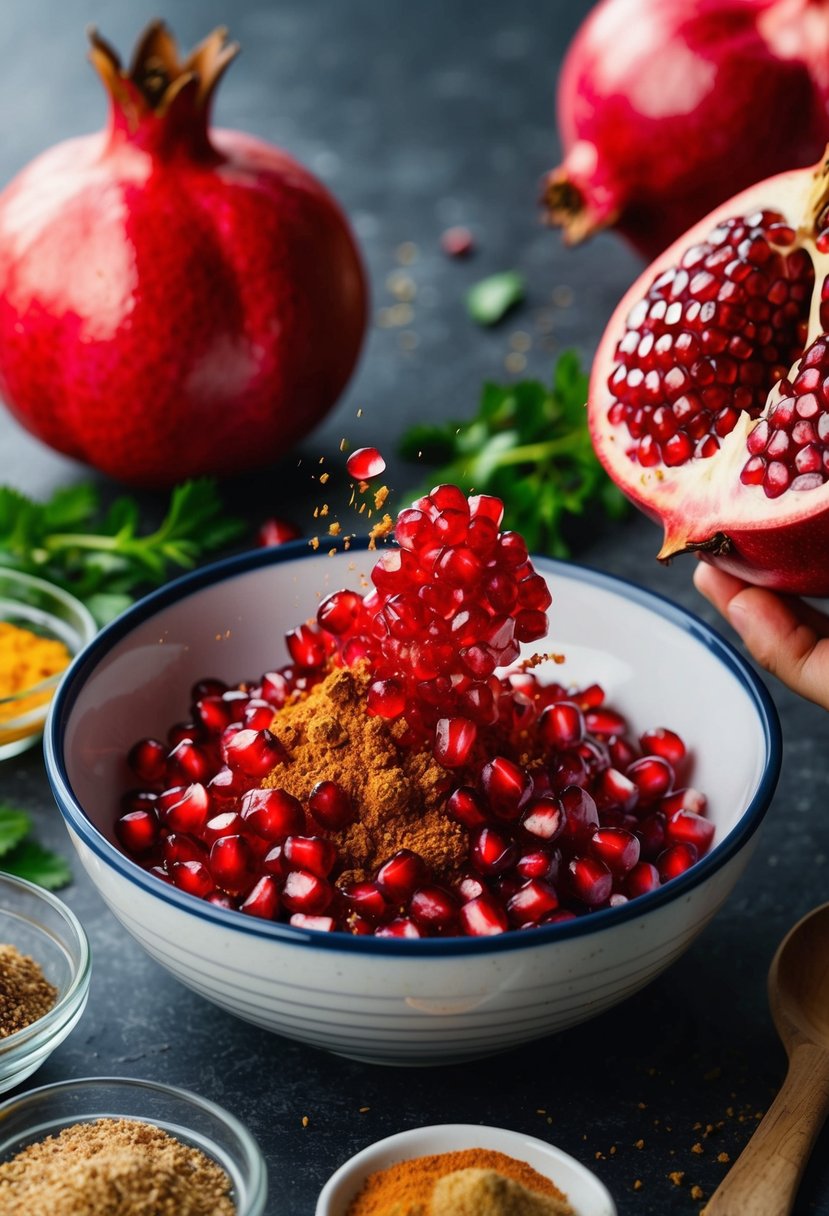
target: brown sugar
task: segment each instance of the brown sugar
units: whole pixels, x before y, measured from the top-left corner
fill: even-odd
[[[202,1152],[188,1146],[153,1125],[129,1119],[99,1119],[90,1123],[77,1123],[28,1146],[9,1161],[0,1165],[0,1216],[104,1216],[233,1216],[237,1209],[230,1196],[231,1183],[225,1171]]]
[[[286,749],[287,760],[272,770],[263,785],[284,789],[305,803],[315,784],[326,779],[337,782],[348,794],[357,812],[357,821],[343,829],[328,833],[347,867],[338,877],[338,884],[367,879],[396,851],[406,847],[424,858],[439,881],[449,882],[461,872],[468,850],[468,832],[443,810],[449,776],[426,749],[413,749],[400,743],[401,728],[366,712],[366,690],[371,679],[365,666],[334,669],[303,698],[290,703],[278,711],[270,728]]]
[[[41,1018],[54,1007],[58,994],[57,989],[47,981],[39,964],[10,944],[0,943],[0,1039],[6,1038]]]
[[[564,1194],[550,1180],[525,1162],[497,1151],[474,1148],[402,1161],[369,1175],[359,1193],[347,1209],[346,1216],[449,1216],[510,1216],[574,1216]],[[492,1194],[492,1179],[484,1180],[482,1192],[479,1174],[493,1175],[517,1184],[534,1198],[543,1197],[558,1203],[555,1208],[485,1207],[487,1188]],[[447,1207],[445,1201],[447,1190],[454,1207]],[[435,1200],[443,1206],[433,1207]]]

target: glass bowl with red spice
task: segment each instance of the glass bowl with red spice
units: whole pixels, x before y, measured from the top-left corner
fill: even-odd
[[[41,735],[53,693],[71,660],[96,634],[96,624],[86,607],[70,593],[50,582],[9,568],[0,568],[0,759],[14,756],[37,742]]]
[[[0,1103],[0,1192],[5,1210],[85,1215],[93,1211],[146,1210],[151,1187],[155,1210],[174,1211],[183,1216],[263,1216],[267,1197],[267,1169],[258,1145],[245,1126],[222,1106],[189,1091],[146,1079],[95,1077],[67,1080],[31,1090]]]
[[[425,530],[420,507],[401,513],[394,542],[373,553],[345,540],[317,553],[303,541],[234,557],[166,585],[107,627],[80,657],[57,694],[44,743],[49,780],[82,862],[124,927],[179,979],[233,1013],[274,1031],[362,1060],[403,1064],[439,1063],[493,1053],[588,1019],[635,992],[680,955],[720,907],[748,861],[780,771],[779,727],[771,700],[752,667],[702,621],[660,597],[606,574],[528,555],[522,539],[504,532],[473,501],[439,516],[453,536],[466,527],[477,549],[447,545],[411,555]],[[438,565],[437,578],[419,582],[426,562]],[[493,570],[477,554],[496,545]],[[516,581],[526,585],[524,605],[515,605]]]
[[[18,1085],[34,1072],[74,1028],[81,1017],[87,1001],[91,968],[90,951],[85,931],[73,912],[57,896],[23,879],[0,873],[0,1093]]]
[[[616,1207],[610,1193],[592,1171],[558,1147],[536,1137],[509,1129],[473,1124],[443,1124],[410,1129],[375,1142],[345,1161],[326,1183],[318,1199],[314,1216],[376,1216],[394,1209],[394,1200],[402,1201],[401,1210],[422,1210],[440,1216],[457,1216],[458,1212],[508,1212],[525,1209],[513,1196],[516,1189],[548,1201],[538,1205],[542,1211],[549,1207],[550,1216],[616,1216]],[[508,1179],[517,1186],[497,1187],[499,1179]]]

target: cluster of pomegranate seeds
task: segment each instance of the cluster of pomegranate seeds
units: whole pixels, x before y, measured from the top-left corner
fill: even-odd
[[[629,457],[645,467],[682,465],[692,458],[709,458],[719,449],[721,439],[732,431],[742,411],[758,418],[772,386],[784,377],[804,346],[815,269],[803,249],[786,250],[796,236],[780,214],[765,211],[726,220],[711,232],[707,240],[686,250],[678,266],[660,272],[643,299],[631,310],[608,383],[614,398],[607,417],[613,426],[625,426],[630,438],[626,450]]]
[[[211,678],[194,685],[188,720],[172,725],[165,740],[142,738],[126,758],[140,787],[125,794],[115,830],[126,851],[161,880],[222,907],[315,930],[407,938],[441,935],[488,935],[570,919],[597,908],[617,906],[674,878],[707,852],[714,834],[703,793],[684,783],[688,762],[684,741],[667,727],[649,730],[637,739],[595,683],[579,691],[541,682],[533,670],[502,671],[518,658],[520,645],[545,635],[550,591],[530,562],[521,536],[500,530],[504,505],[490,496],[467,497],[455,486],[440,486],[398,516],[395,548],[382,552],[372,574],[373,589],[364,597],[349,589],[335,592],[320,603],[315,624],[300,623],[285,639],[292,663],[234,688]],[[401,847],[357,882],[351,859],[333,838],[359,819],[360,807],[338,780],[319,780],[303,802],[278,785],[279,769],[290,760],[276,734],[279,710],[323,680],[333,666],[361,662],[368,666],[366,713],[405,723],[397,745],[422,750],[426,744],[449,773],[444,806],[448,825],[460,824],[469,838],[464,871],[436,875],[420,855]]]
[[[761,419],[750,433],[746,441],[749,457],[741,472],[741,481],[748,485],[761,485],[766,495],[773,499],[788,490],[803,491],[817,488],[829,480],[829,341],[822,335],[807,350],[800,361],[793,382],[784,377],[779,386],[780,396],[765,418]],[[829,306],[829,278],[823,285]]]

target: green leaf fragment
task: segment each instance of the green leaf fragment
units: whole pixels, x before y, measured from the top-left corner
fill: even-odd
[[[466,300],[468,313],[475,322],[484,326],[495,325],[513,308],[523,300],[525,292],[525,283],[523,277],[516,271],[506,271],[488,277],[473,285],[467,293]]]
[[[73,878],[71,870],[66,860],[32,840],[25,840],[10,853],[3,857],[0,870],[32,882],[49,890],[57,890],[71,883]]]
[[[0,806],[0,857],[5,855],[22,841],[31,829],[31,821],[25,813],[2,802]]]

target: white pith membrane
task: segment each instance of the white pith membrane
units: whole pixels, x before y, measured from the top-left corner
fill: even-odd
[[[779,175],[740,194],[700,222],[653,263],[621,301],[608,326],[597,353],[590,384],[589,417],[596,452],[612,477],[643,511],[662,522],[666,533],[659,558],[664,561],[679,553],[696,549],[727,550],[729,534],[778,529],[829,508],[829,479],[813,489],[786,490],[776,498],[769,497],[761,484],[745,485],[739,478],[751,454],[747,448],[747,436],[768,416],[781,397],[779,382],[770,390],[760,417],[753,419],[743,410],[731,433],[720,439],[720,450],[705,458],[693,457],[683,464],[643,466],[627,454],[632,441],[626,422],[613,426],[607,415],[616,398],[607,381],[619,362],[617,351],[631,313],[664,271],[679,267],[683,255],[691,246],[705,244],[719,223],[765,211],[779,213],[796,233],[793,244],[773,248],[784,255],[801,248],[809,257],[815,270],[805,346],[785,377],[792,383],[815,340],[827,332],[820,319],[821,287],[829,272],[829,254],[820,254],[815,245],[816,225],[829,203],[829,160],[818,167]],[[829,402],[829,394],[818,389],[820,400]]]

